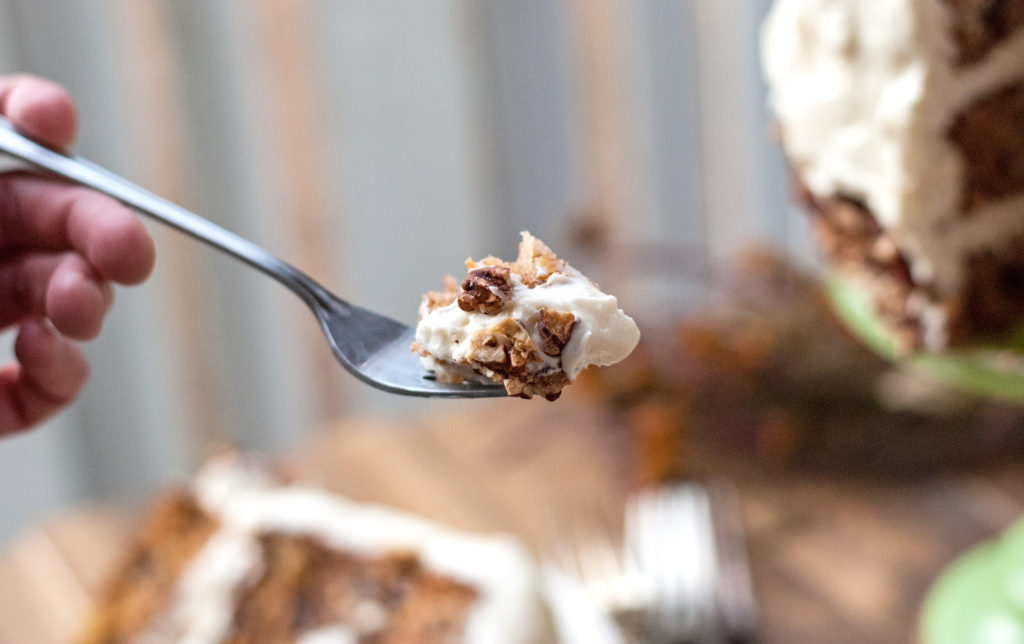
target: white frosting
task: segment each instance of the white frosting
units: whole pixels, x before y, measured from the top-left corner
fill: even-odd
[[[519,275],[512,274],[513,287],[509,301],[497,315],[463,311],[456,302],[430,310],[422,305],[415,338],[434,357],[456,363],[467,362],[468,340],[477,332],[491,327],[504,318],[513,318],[529,331],[535,346],[542,346],[535,324],[540,308],[571,313],[575,316],[575,325],[569,339],[560,356],[552,357],[537,351],[543,361],[532,366],[534,371],[563,369],[571,381],[587,366],[606,366],[622,360],[632,352],[639,340],[640,332],[635,322],[619,308],[617,299],[599,290],[595,284],[576,270],[566,266],[564,270],[553,274],[543,283],[530,288],[524,285]],[[424,364],[427,368],[438,368],[437,362],[425,357]]]
[[[348,627],[335,625],[313,631],[303,634],[297,638],[296,644],[357,644],[358,640],[358,636],[354,630]]]
[[[781,127],[785,149],[800,177],[817,196],[841,194],[862,200],[905,253],[916,281],[934,286],[941,297],[955,294],[963,282],[963,257],[982,248],[991,248],[1024,232],[1024,196],[982,205],[971,217],[961,214],[962,157],[946,134],[956,115],[987,93],[1024,78],[1024,33],[1019,32],[999,45],[984,60],[968,66],[955,66],[956,47],[950,25],[952,16],[943,0],[777,0],[764,25],[763,56],[772,109]]]
[[[259,548],[253,535],[225,529],[211,537],[179,580],[171,604],[171,610],[154,621],[138,639],[141,644],[163,644],[170,641],[185,644],[221,643],[231,626],[235,591],[262,571],[259,555]]]
[[[467,616],[463,640],[469,644],[522,644],[542,642],[549,630],[540,592],[539,572],[523,548],[512,537],[468,535],[386,507],[357,503],[319,489],[278,485],[237,458],[224,458],[209,463],[195,480],[195,495],[202,508],[220,522],[219,531],[209,540],[178,582],[171,611],[155,621],[141,642],[181,641],[191,644],[215,644],[229,635],[235,597],[263,571],[257,534],[268,531],[312,537],[329,547],[367,556],[382,555],[395,550],[416,552],[424,567],[473,587],[480,595]],[[359,631],[373,629],[379,621],[370,606],[354,624],[331,625],[303,635],[302,642],[353,642]]]

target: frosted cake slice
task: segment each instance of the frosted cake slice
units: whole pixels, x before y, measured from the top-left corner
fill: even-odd
[[[551,644],[553,638],[549,616],[540,591],[539,573],[524,547],[510,536],[466,533],[385,506],[358,503],[316,487],[281,481],[251,461],[233,453],[208,462],[189,488],[169,493],[150,511],[77,642],[89,644],[188,642],[192,644],[252,644],[274,642],[368,644],[478,644]]]
[[[839,275],[868,294],[877,313],[887,321],[901,346],[939,351],[1005,335],[1024,320],[1024,109],[1024,0],[776,0],[765,24],[763,50],[771,104],[783,144],[824,254]]]
[[[586,366],[608,366],[627,357],[637,345],[640,333],[635,322],[619,308],[617,298],[602,292],[593,282],[557,256],[540,240],[523,231],[517,259],[509,263],[495,257],[466,261],[467,275],[459,282],[447,276],[445,290],[428,292],[422,299],[413,350],[421,355],[425,367],[434,372],[439,380],[457,383],[468,381],[503,383],[509,395],[528,398],[538,394],[552,401]]]

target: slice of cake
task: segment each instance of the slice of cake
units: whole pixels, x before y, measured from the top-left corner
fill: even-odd
[[[606,366],[624,359],[637,345],[640,333],[635,322],[620,309],[616,298],[600,291],[594,283],[557,256],[541,241],[524,231],[515,262],[506,262],[494,257],[466,261],[468,272],[460,282],[447,278],[444,292],[427,292],[422,301],[413,349],[421,355],[425,366],[441,380],[456,383],[465,381],[502,382],[510,395],[528,398],[539,394],[552,401],[586,366]]]
[[[1003,334],[1020,322],[1024,308],[1024,0],[776,0],[764,26],[763,54],[771,104],[785,149],[825,253],[842,276],[869,291],[875,307],[907,348],[941,349]]]
[[[85,644],[124,642],[159,643],[258,643],[343,644],[530,643],[549,641],[549,620],[540,596],[537,570],[524,550],[510,537],[461,533],[387,507],[359,504],[316,488],[281,483],[236,455],[213,460],[202,470],[191,489],[168,495],[150,514],[79,641]]]

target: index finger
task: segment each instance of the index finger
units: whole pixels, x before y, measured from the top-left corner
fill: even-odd
[[[50,81],[30,75],[14,75],[12,76],[0,76],[0,113],[6,116],[24,133],[46,144],[59,149],[68,149],[74,140],[77,130],[77,113],[74,103],[64,88]]]
[[[137,284],[149,276],[155,261],[155,247],[151,237],[135,213],[114,199],[83,187],[65,184],[51,179],[27,174],[0,178],[0,212],[4,213],[0,228],[0,247],[16,250],[47,250],[51,251],[74,250],[83,256],[102,278],[125,284]]]

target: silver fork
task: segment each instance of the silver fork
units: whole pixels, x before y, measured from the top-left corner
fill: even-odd
[[[646,490],[631,499],[626,508],[625,535],[627,547],[634,551],[640,568],[652,581],[652,601],[647,613],[650,627],[658,642],[712,642],[717,625],[715,611],[716,568],[715,563],[717,556],[710,512],[710,502],[702,488],[679,484],[671,487]]]
[[[342,300],[307,275],[258,246],[179,206],[157,196],[113,173],[83,159],[56,152],[18,133],[9,121],[0,116],[0,151],[16,161],[13,165],[0,154],[0,171],[19,169],[42,170],[108,195],[263,272],[293,291],[313,312],[335,356],[348,371],[367,384],[392,393],[425,397],[451,397],[474,398],[504,396],[506,391],[499,385],[470,383],[452,384],[438,382],[426,371],[410,348],[414,338],[414,329],[398,322]]]
[[[635,552],[639,571],[651,580],[651,601],[647,611],[647,628],[656,642],[701,644],[720,643],[738,644],[754,642],[756,630],[756,608],[734,489],[722,482],[707,485],[694,482],[684,482],[643,491],[630,500],[626,507],[625,537],[627,549]]]
[[[560,530],[546,557],[550,565],[577,584],[592,604],[615,621],[627,642],[651,644],[749,644],[755,641],[757,613],[735,490],[725,482],[704,483],[686,482],[644,489],[627,501],[623,526],[616,527],[601,510],[587,511],[575,505],[571,523]]]
[[[590,632],[583,633],[567,644],[581,644],[596,639],[602,642],[618,642],[622,639],[631,644],[639,644],[652,641],[648,632],[646,614],[650,606],[653,587],[650,580],[642,573],[632,552],[624,545],[621,526],[611,520],[605,508],[576,503],[566,508],[558,518],[554,533],[545,546],[545,572],[556,580],[566,579],[580,592],[589,605],[612,622],[618,633],[597,638]],[[576,623],[563,625],[568,629],[579,628]],[[576,614],[566,616],[568,620],[579,619]]]

